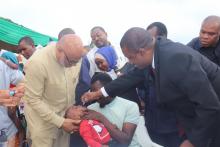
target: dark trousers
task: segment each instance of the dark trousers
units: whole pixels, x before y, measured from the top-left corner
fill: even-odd
[[[179,147],[182,142],[183,142],[183,138],[179,136],[178,132],[168,133],[158,133],[154,131],[148,130],[149,135],[152,141],[156,143],[165,147]]]
[[[220,147],[220,126],[218,125],[216,125],[216,130],[218,130],[216,133],[215,137],[212,139],[212,141],[208,147]]]
[[[84,140],[83,139],[78,132],[71,134],[70,139],[70,147],[88,147]]]

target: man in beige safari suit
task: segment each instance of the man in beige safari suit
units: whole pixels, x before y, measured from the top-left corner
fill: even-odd
[[[76,35],[71,34],[63,36],[56,44],[52,44],[47,46],[38,52],[35,53],[28,61],[25,68],[25,113],[32,143],[32,147],[69,147],[69,134],[77,130],[80,122],[80,116],[84,114],[85,110],[83,109],[76,109],[81,112],[76,113],[75,120],[65,118],[64,115],[67,108],[74,104],[74,100],[75,96],[74,93],[79,74],[81,63],[81,58],[84,53],[83,45],[81,39]]]

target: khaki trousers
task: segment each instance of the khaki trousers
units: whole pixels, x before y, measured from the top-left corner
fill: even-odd
[[[66,131],[60,130],[58,131],[58,135],[56,139],[49,136],[47,137],[36,136],[32,138],[31,137],[32,143],[31,147],[69,147],[69,142],[70,134],[65,132]]]

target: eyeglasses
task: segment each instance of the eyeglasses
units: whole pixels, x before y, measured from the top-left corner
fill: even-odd
[[[75,61],[77,60],[70,60],[67,55],[65,51],[63,50],[62,50],[69,65],[77,64],[79,61],[80,60]]]

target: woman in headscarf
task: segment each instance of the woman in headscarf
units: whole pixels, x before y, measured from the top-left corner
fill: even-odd
[[[104,46],[106,47],[99,48],[95,54],[95,62],[98,67],[101,71],[105,72],[110,75],[113,80],[117,78],[117,76],[115,71],[117,68],[117,60],[118,58],[116,53],[113,47],[109,46]]]

